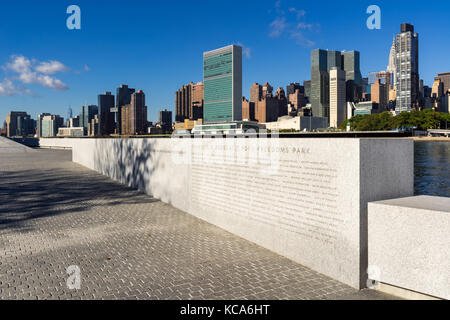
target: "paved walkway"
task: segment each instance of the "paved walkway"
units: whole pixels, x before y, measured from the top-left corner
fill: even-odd
[[[8,144],[0,137],[0,299],[387,299],[391,297],[369,290],[360,292],[189,215],[71,162],[71,151],[32,150]],[[70,290],[67,286],[67,266],[78,265],[81,271],[81,290]]]

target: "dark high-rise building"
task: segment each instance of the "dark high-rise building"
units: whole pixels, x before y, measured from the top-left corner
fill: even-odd
[[[98,114],[98,106],[93,105],[89,105],[87,106],[83,106],[81,107],[80,116],[80,127],[83,127],[85,130],[85,134],[88,134],[89,124],[90,124],[92,119]]]
[[[275,98],[277,99],[278,103],[278,108],[279,112],[278,113],[278,117],[282,117],[283,116],[288,115],[288,101],[284,90],[281,86],[280,88],[278,88],[275,94]]]
[[[362,95],[362,84],[363,86],[362,75],[360,69],[360,53],[357,51],[352,51],[348,52],[342,52],[342,68],[346,73],[346,96],[347,101],[354,102],[358,101]]]
[[[101,136],[113,134],[115,129],[115,120],[114,113],[110,111],[115,108],[115,97],[110,92],[106,92],[103,94],[98,95],[98,105],[99,109],[98,112],[99,116],[98,131]]]
[[[327,50],[327,71],[329,72],[331,69],[336,68],[341,70],[344,68],[344,64],[343,57],[341,53],[342,52],[331,50]]]
[[[355,84],[360,85],[362,84],[362,75],[360,69],[360,53],[357,51],[350,51],[348,52],[342,52],[342,68],[346,73],[346,81],[353,80]]]
[[[118,134],[122,134],[121,127],[122,122],[121,120],[121,116],[122,112],[121,111],[122,107],[130,104],[131,102],[131,96],[134,92],[135,94],[135,89],[127,87],[129,86],[127,85],[121,85],[116,91],[116,103],[115,114],[116,130]]]
[[[428,86],[424,86],[423,88],[423,92],[424,98],[431,98],[432,90],[432,88]]]
[[[312,107],[313,116],[318,117],[329,117],[329,92],[328,53],[324,50],[318,49],[312,51],[311,56],[311,93],[310,100]]]
[[[414,26],[405,23],[401,25],[401,33],[396,35],[396,78],[397,93],[396,106],[396,113],[411,111],[411,109],[416,107],[420,96],[419,91],[419,42],[418,44],[419,35],[414,32]]]
[[[311,81],[309,80],[306,81],[305,80],[303,84],[304,88],[304,93],[306,101],[306,103],[308,103],[310,102],[311,90]]]
[[[334,68],[345,71],[347,100],[353,102],[359,100],[361,96],[362,76],[360,70],[360,54],[358,51],[342,52],[318,49],[311,52],[311,85],[310,102],[312,106],[313,116],[330,118],[329,107],[330,107],[329,86],[330,79],[329,72]]]
[[[147,128],[147,108],[145,104],[145,95],[143,91],[139,89],[139,91],[131,95],[131,103],[128,105],[122,107],[121,112],[121,118],[122,122],[121,127],[121,134],[127,135],[144,134]]]
[[[11,111],[6,117],[6,123],[7,125],[6,130],[6,134],[8,137],[19,136],[27,136],[34,135],[36,126],[36,122],[25,112],[17,112]]]
[[[172,129],[172,111],[169,111],[167,109],[159,111],[159,122],[163,131],[171,131]]]
[[[189,119],[189,110],[191,103],[191,84],[187,84],[189,85],[185,85],[181,88],[175,93],[175,121],[178,122],[184,122],[185,119]]]

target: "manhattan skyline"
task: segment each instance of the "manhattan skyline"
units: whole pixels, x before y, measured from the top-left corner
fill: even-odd
[[[149,121],[156,121],[160,109],[174,110],[174,92],[185,83],[202,81],[202,53],[232,43],[243,46],[243,96],[249,97],[251,85],[255,82],[263,83],[268,82],[275,88],[310,79],[310,53],[315,48],[346,51],[357,50],[361,52],[361,70],[364,77],[370,72],[386,69],[393,35],[400,32],[399,25],[404,22],[412,22],[420,36],[419,61],[419,74],[425,85],[431,86],[437,73],[450,71],[448,56],[450,45],[444,38],[448,28],[445,21],[450,4],[445,4],[438,10],[428,8],[420,1],[377,2],[382,14],[381,30],[369,30],[366,26],[368,1],[345,3],[284,0],[286,1],[244,2],[230,1],[230,7],[223,7],[216,3],[198,2],[189,5],[174,1],[165,3],[132,1],[124,5],[116,1],[77,2],[81,9],[82,19],[82,30],[68,30],[65,24],[67,3],[34,3],[30,1],[5,4],[1,14],[0,31],[0,118],[2,122],[9,110],[26,111],[35,119],[38,113],[48,112],[65,116],[70,105],[76,115],[83,104],[97,104],[97,94],[113,90],[123,83],[147,93]],[[223,11],[219,14],[213,14],[218,9]]]

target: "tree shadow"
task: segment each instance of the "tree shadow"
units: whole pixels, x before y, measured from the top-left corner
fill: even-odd
[[[30,220],[51,216],[87,211],[96,206],[108,206],[112,207],[120,205],[152,203],[158,201],[132,188],[129,188],[91,171],[70,163],[65,167],[61,167],[60,163],[52,168],[51,160],[44,168],[37,168],[22,170],[0,172],[0,230],[8,228],[20,228],[24,230],[24,223]],[[131,181],[134,177],[137,183],[134,187],[139,190],[145,183],[144,175],[147,170],[139,170],[134,172],[126,173],[125,178]],[[143,155],[135,158],[141,162]],[[131,158],[126,157],[127,161],[132,161]],[[36,161],[47,161],[45,158]],[[116,173],[119,174],[121,169],[119,168]],[[115,214],[112,208],[111,215]]]
[[[111,139],[107,140],[96,140],[95,145],[94,158],[95,170],[100,173],[109,177],[114,180],[152,196],[151,180],[156,171],[164,167],[164,163],[161,161],[160,156],[157,156],[156,141],[149,139]]]

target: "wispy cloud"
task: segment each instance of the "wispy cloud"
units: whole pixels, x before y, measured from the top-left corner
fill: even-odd
[[[238,41],[237,45],[241,46],[243,51],[243,55],[248,59],[252,58],[251,57],[251,48],[248,47],[239,42]]]
[[[283,10],[282,4],[281,0],[278,0],[275,4],[275,15],[274,19],[269,26],[269,32],[268,34],[270,38],[278,38],[284,36],[295,41],[298,44],[307,47],[311,47],[315,45],[315,42],[308,38],[310,32],[320,32],[320,24],[308,23],[306,21],[306,11],[292,7],[288,8],[288,10]]]
[[[35,67],[36,71],[46,74],[52,75],[60,72],[64,72],[68,71],[68,69],[65,65],[58,61],[50,61],[48,62],[42,62],[37,66]]]
[[[269,37],[273,38],[277,38],[281,36],[282,33],[287,29],[288,25],[285,17],[277,17],[270,25],[270,30]]]
[[[18,93],[18,89],[17,89],[12,81],[8,79],[4,79],[1,83],[0,81],[0,96],[12,96],[17,94]]]
[[[37,85],[57,91],[62,91],[70,88],[61,80],[53,76],[54,74],[68,71],[70,69],[62,63],[54,60],[41,62],[34,59],[30,59],[22,55],[14,55],[10,57],[10,60],[1,68],[7,73],[13,73],[13,76],[7,77],[0,83],[0,95],[31,94],[33,93],[24,86],[16,85],[14,81],[29,85]]]

